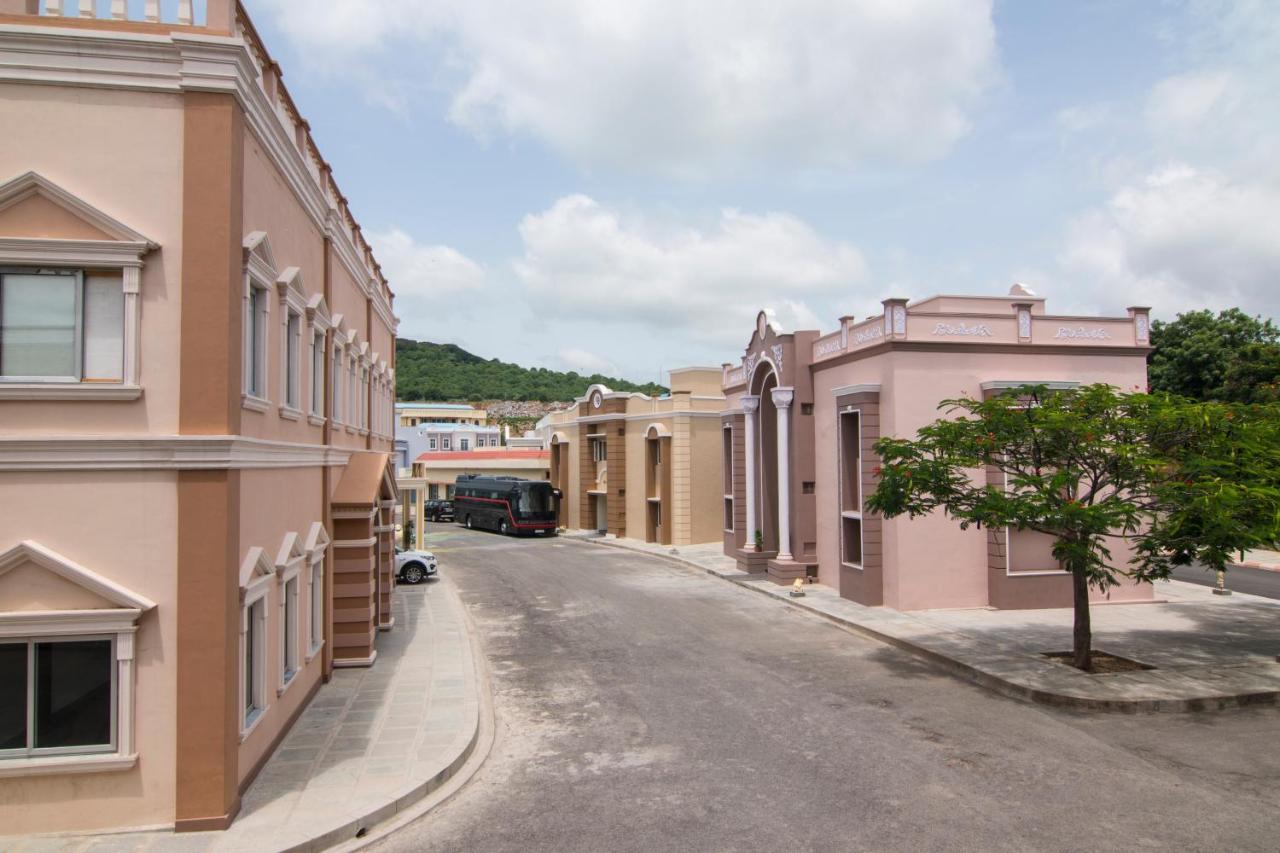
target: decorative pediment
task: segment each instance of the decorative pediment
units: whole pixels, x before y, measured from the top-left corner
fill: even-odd
[[[273,576],[275,571],[275,567],[263,548],[255,546],[249,549],[241,565],[239,575],[239,586],[242,592]]]
[[[104,242],[129,243],[138,255],[155,248],[156,244],[140,233],[35,172],[29,171],[0,185],[0,238],[11,239],[58,240]]]
[[[322,294],[315,294],[307,301],[306,310],[308,322],[321,331],[327,331],[333,324],[327,304]]]
[[[317,521],[312,523],[303,544],[303,549],[313,560],[318,556],[322,556],[332,540],[321,522]]]
[[[77,611],[106,609],[147,611],[157,606],[151,600],[31,540],[25,540],[0,555],[0,611]]]
[[[243,243],[243,262],[247,271],[264,286],[269,286],[277,277],[277,265],[266,232],[262,231],[253,231],[245,237]]]
[[[306,308],[308,296],[303,286],[301,270],[295,266],[290,266],[281,272],[276,281],[279,297],[282,302],[286,302],[300,312]]]
[[[277,572],[285,571],[301,561],[305,554],[301,537],[295,532],[290,531],[285,534],[275,560],[275,567]]]

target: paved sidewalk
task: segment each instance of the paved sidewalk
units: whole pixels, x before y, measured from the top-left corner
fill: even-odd
[[[882,607],[868,607],[840,598],[835,590],[815,583],[805,586],[805,597],[790,598],[788,588],[737,570],[735,561],[723,555],[719,543],[675,548],[610,537],[574,537],[597,544],[618,547],[675,560],[825,617],[853,630],[929,659],[955,674],[1003,694],[1051,705],[1125,711],[1179,711],[1219,709],[1247,703],[1280,703],[1280,602],[1238,593],[1228,597],[1215,596],[1208,588],[1175,581],[1157,583],[1155,604],[1097,605],[1091,608],[1095,648],[1157,667],[1147,671],[1107,675],[1092,675],[1044,658],[1041,653],[1069,650],[1073,612],[1070,608],[1023,611],[986,609],[921,611],[905,613]]]
[[[1232,564],[1249,568],[1280,572],[1280,552],[1265,550],[1246,551],[1242,560]]]
[[[379,656],[373,668],[336,669],[330,683],[323,686],[244,796],[240,816],[226,832],[176,834],[165,832],[33,837],[9,845],[0,836],[0,850],[26,853],[36,851],[69,851],[99,853],[126,851],[316,851],[355,837],[358,831],[393,816],[439,787],[465,763],[476,743],[479,730],[479,689],[463,606],[449,579],[441,579],[421,586],[400,586],[393,597],[397,627],[378,638]]]

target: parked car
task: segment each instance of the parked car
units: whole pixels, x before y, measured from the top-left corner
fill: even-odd
[[[449,500],[429,500],[424,505],[424,515],[427,521],[454,521],[455,518],[454,513],[453,502]]]
[[[418,584],[431,577],[435,576],[438,568],[437,559],[432,552],[407,549],[396,546],[395,553],[396,575],[400,581],[410,585]]]

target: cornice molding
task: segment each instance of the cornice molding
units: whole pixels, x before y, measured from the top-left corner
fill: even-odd
[[[36,438],[0,436],[0,471],[61,470],[194,470],[288,468],[346,465],[353,451],[329,446],[270,441],[239,436],[69,436]]]
[[[0,82],[60,85],[179,94],[184,91],[222,92],[235,96],[245,112],[247,124],[316,226],[331,238],[336,254],[362,292],[373,301],[378,317],[395,333],[395,317],[381,287],[370,287],[371,273],[337,210],[257,81],[257,72],[244,39],[178,31],[163,35],[143,34],[112,30],[69,29],[0,23]]]

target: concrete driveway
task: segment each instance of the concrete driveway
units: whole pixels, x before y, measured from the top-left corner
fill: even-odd
[[[993,696],[898,652],[757,594],[655,558],[563,540],[517,540],[441,525],[430,540],[480,630],[493,681],[498,733],[492,754],[475,778],[451,800],[380,844],[376,850],[574,851],[801,850],[1275,850],[1280,836],[1280,709],[1258,707],[1204,715],[1080,714],[1047,709]]]

